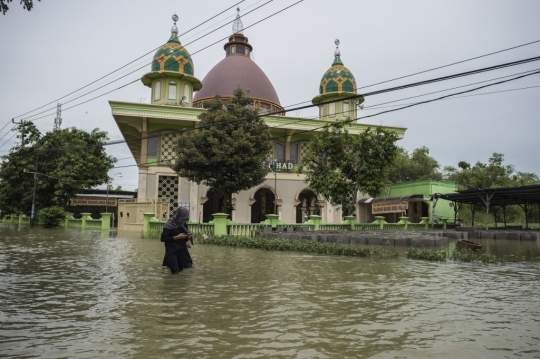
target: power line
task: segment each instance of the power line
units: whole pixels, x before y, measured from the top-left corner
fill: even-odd
[[[324,104],[329,103],[333,103],[347,99],[363,96],[366,97],[399,90],[442,81],[484,72],[515,65],[523,63],[523,61],[530,62],[528,59],[518,61],[489,67],[433,79],[409,84],[383,90],[374,91],[363,95],[359,95],[326,102]],[[214,126],[237,122],[243,120],[236,118],[229,120],[220,122],[199,127],[168,132],[167,134],[172,134],[188,132]],[[540,71],[536,71],[536,72],[525,74],[509,79],[486,85],[470,90],[442,97],[441,99],[446,97],[453,96],[457,94],[464,93],[491,86],[519,79],[539,73]],[[103,146],[108,146],[113,145],[146,139],[164,136],[166,134],[157,134],[140,137],[136,137],[128,139],[119,140],[101,144]],[[42,152],[59,151],[69,149],[80,149],[89,148],[95,146],[83,146],[79,147],[52,148]],[[391,110],[380,113],[355,119],[356,120],[376,116],[383,113],[391,112],[397,110]],[[320,105],[310,105],[288,110],[291,111],[312,107]],[[268,115],[257,115],[257,117],[262,117]],[[426,101],[418,104],[430,102],[433,100]],[[404,107],[405,108],[417,105],[417,104]],[[297,122],[302,122],[300,118]],[[533,59],[539,60],[539,57]],[[306,132],[312,131],[312,129]]]
[[[67,104],[96,91],[132,74],[152,64],[153,60],[151,62],[143,64],[143,65],[128,73],[94,89],[67,101],[64,101],[63,104]],[[207,36],[228,24],[225,24],[221,26],[192,41],[182,46],[184,47],[189,45]],[[243,15],[245,16],[254,11],[255,11],[273,1],[274,0],[270,0],[263,4]],[[30,116],[24,118],[26,120],[38,115],[46,112],[51,110],[53,108],[50,108],[43,111]],[[201,51],[209,47],[214,45],[215,43],[189,55],[192,56]],[[164,45],[160,45],[161,46],[146,54],[145,56],[159,48]],[[137,82],[141,79],[139,78],[131,83]],[[228,36],[224,38],[225,40]],[[219,42],[223,40],[222,38]],[[67,95],[63,97],[70,96]]]
[[[295,3],[280,10],[244,28],[244,30],[248,28],[252,27],[280,13],[304,1],[305,0],[300,0]],[[83,104],[103,96],[107,94],[132,84],[139,81],[139,78],[135,80],[108,92],[97,96],[91,99],[75,105],[64,109],[65,111]],[[204,50],[229,37],[228,36],[214,43],[199,50],[192,54],[193,55]],[[148,63],[142,67],[135,70],[105,85],[98,88],[98,89],[103,87],[120,79],[148,65]],[[254,11],[274,0],[270,0],[256,8],[247,13],[242,16],[244,16]],[[50,116],[52,114],[48,114],[37,118],[32,120],[33,121]],[[86,95],[97,90],[97,89],[85,94]],[[76,98],[77,99],[85,95],[83,95]],[[30,116],[31,117],[36,116],[37,114]],[[195,40],[188,44],[190,44],[197,40]],[[47,111],[44,111],[38,114],[40,114]],[[1,148],[5,143],[0,146]],[[67,102],[75,100],[73,99]]]
[[[458,96],[444,99],[444,100],[448,100],[464,98],[471,97],[493,94],[523,90],[527,89],[540,88],[540,84],[539,86],[532,86],[517,88],[490,92],[477,94],[462,96]],[[380,108],[396,107],[398,106],[409,105],[407,104],[395,104],[397,105],[381,106],[375,105],[373,105],[378,107],[363,108],[365,109],[363,110],[376,110]]]
[[[449,64],[436,67],[426,70],[410,74],[372,84],[356,88],[357,90],[374,86],[406,78],[421,74],[448,67],[463,63],[485,57],[504,52],[534,44],[540,42],[540,40],[534,41],[519,45],[504,49],[478,56],[459,61],[455,62]],[[297,103],[289,106],[294,106],[309,102],[308,100],[303,102]]]
[[[27,114],[35,111],[44,107],[60,100],[89,86],[102,79],[107,77],[133,63],[144,57],[160,48],[160,47],[164,45],[160,45],[160,46],[148,52],[134,60],[105,75],[90,83],[68,94],[50,102],[42,106],[35,109],[14,117],[15,118],[21,117]],[[214,16],[194,27],[179,36],[182,36],[220,15],[234,7],[245,1],[246,0],[241,0],[241,1],[233,5]]]
[[[95,97],[91,99],[70,107],[64,109],[64,111],[78,106],[90,101],[127,86],[139,81],[139,77],[133,81],[117,88]],[[256,25],[296,5],[305,0],[300,0],[293,4],[278,11],[263,19],[258,21],[251,25],[244,28],[244,30],[248,28]],[[147,66],[149,64],[145,64],[145,65],[127,74],[100,87],[67,102],[64,102],[64,104],[71,102],[81,97],[85,96],[118,80],[125,77],[130,74],[139,70]],[[220,42],[229,37],[229,36],[222,39],[193,53],[192,56]],[[274,0],[270,0],[256,8],[247,13],[242,16],[244,16],[254,11]],[[48,111],[52,109],[49,109],[33,115],[26,118],[27,119]],[[48,114],[43,116],[33,119],[33,121],[50,116],[52,114]],[[198,39],[188,43],[190,44],[198,40]]]
[[[533,75],[540,74],[540,70],[532,73],[522,75],[509,79],[490,84],[484,85],[476,88],[463,91],[452,94],[447,95],[437,98],[406,105],[402,107],[396,109],[388,110],[374,114],[347,120],[342,122],[349,123],[362,119],[374,117],[387,113],[403,110],[412,107],[428,103],[445,99],[457,95],[475,91],[484,88],[508,82],[512,81]],[[331,123],[320,127],[304,131],[300,131],[295,133],[296,134],[310,132],[314,130],[320,129],[328,127],[335,126],[335,123]],[[283,137],[277,137],[282,139]]]

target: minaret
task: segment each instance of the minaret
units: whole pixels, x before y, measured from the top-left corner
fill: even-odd
[[[357,117],[357,107],[364,101],[363,97],[357,97],[356,82],[352,72],[343,65],[339,48],[340,42],[338,38],[335,41],[336,48],[334,54],[334,60],[331,66],[324,74],[320,82],[319,95],[313,98],[312,103],[319,106],[319,119],[326,120],[353,119]],[[335,101],[335,102],[324,104],[329,101]]]
[[[172,17],[174,23],[171,29],[171,35],[168,41],[157,50],[154,56],[152,63],[151,72],[145,74],[141,80],[145,86],[151,87],[152,91],[151,100],[151,104],[191,107],[193,99],[193,92],[202,89],[202,82],[194,76],[194,67],[193,62],[188,52],[181,44],[178,37],[178,30],[176,23],[179,18],[175,13]]]

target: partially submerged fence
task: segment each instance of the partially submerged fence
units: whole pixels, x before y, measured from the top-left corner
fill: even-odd
[[[111,219],[112,213],[101,213],[101,219],[94,219],[91,217],[91,213],[81,213],[81,218],[74,218],[72,213],[66,213],[65,219],[63,225],[66,228],[76,228],[98,230],[103,230],[108,231],[111,227]],[[3,223],[9,223],[18,224],[19,226],[28,225],[30,224],[30,217],[21,214],[19,215],[13,215],[5,216],[1,219]]]
[[[413,231],[433,229],[446,229],[446,218],[440,218],[440,223],[433,225],[428,222],[429,217],[422,217],[421,223],[410,223],[408,217],[401,217],[399,223],[387,223],[383,216],[376,216],[375,222],[362,224],[357,222],[354,216],[347,216],[343,223],[335,224],[326,224],[321,221],[321,216],[312,215],[309,221],[302,223],[287,224],[278,220],[278,216],[273,214],[266,215],[267,220],[261,223],[251,224],[243,224],[235,223],[227,219],[228,214],[222,213],[213,214],[214,220],[208,223],[188,223],[189,230],[195,234],[218,235],[234,235],[252,237],[263,231],[275,231],[282,232],[305,231],[334,230],[378,230]],[[143,237],[153,238],[159,237],[166,222],[155,218],[153,213],[145,213],[144,218]]]

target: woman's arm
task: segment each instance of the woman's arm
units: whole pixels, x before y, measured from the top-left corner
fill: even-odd
[[[175,241],[174,236],[171,229],[163,229],[160,240],[162,241],[160,242],[166,242],[166,243]]]

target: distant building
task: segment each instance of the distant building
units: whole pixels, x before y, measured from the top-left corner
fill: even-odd
[[[118,218],[123,216],[125,214],[118,211],[118,200],[124,200],[135,201],[137,197],[137,192],[131,191],[111,190],[91,189],[89,190],[85,190],[75,196],[69,200],[65,209],[68,213],[73,213],[75,218],[79,218],[82,213],[90,213],[92,218],[96,219],[101,218],[101,213],[107,212],[112,214],[113,221],[114,225],[118,222]]]
[[[417,180],[390,184],[386,187],[386,195],[375,198],[370,197],[359,200],[359,220],[363,223],[372,222],[375,216],[384,216],[388,223],[397,223],[403,215],[408,217],[411,223],[417,223],[421,221],[421,217],[429,217],[431,223],[432,218],[445,217],[449,219],[452,223],[454,219],[454,203],[447,200],[441,199],[436,200],[435,213],[435,217],[433,217],[433,210],[434,196],[437,194],[453,193],[457,191],[457,184],[453,182],[434,180]]]
[[[288,223],[303,223],[310,214],[319,214],[326,223],[342,222],[342,213],[327,202],[326,198],[316,193],[304,182],[305,175],[292,172],[293,167],[301,161],[311,137],[321,131],[321,126],[339,119],[357,117],[357,109],[363,102],[362,96],[352,100],[346,98],[357,94],[357,84],[352,72],[344,66],[337,46],[331,67],[325,72],[321,80],[317,95],[311,101],[316,105],[329,100],[341,100],[335,103],[319,105],[319,119],[284,116],[285,112],[275,89],[265,73],[251,58],[253,49],[244,33],[239,14],[233,25],[233,33],[224,45],[225,58],[216,64],[201,81],[196,77],[194,64],[188,52],[179,42],[176,15],[172,18],[175,22],[169,41],[156,52],[149,72],[142,77],[143,84],[151,89],[151,104],[110,101],[113,116],[133,155],[139,166],[138,209],[130,209],[131,214],[136,211],[141,219],[143,211],[155,209],[157,217],[166,219],[180,206],[190,207],[191,221],[210,221],[213,213],[221,212],[222,195],[212,188],[194,183],[180,177],[168,166],[176,161],[172,149],[180,130],[197,127],[204,102],[218,94],[224,99],[229,98],[237,87],[247,90],[254,101],[252,106],[262,114],[278,113],[263,117],[274,138],[273,160],[277,162],[277,174],[273,173],[270,168],[265,182],[251,189],[233,195],[233,209],[232,220],[241,223],[256,223],[266,220],[266,214],[277,212],[281,221]],[[348,133],[358,134],[373,126],[353,122]],[[399,138],[403,138],[406,128],[385,127],[396,132]],[[291,62],[297,61],[292,57]]]

